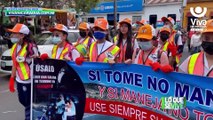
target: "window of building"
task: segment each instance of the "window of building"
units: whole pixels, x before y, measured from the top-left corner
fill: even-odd
[[[151,26],[152,24],[155,29],[156,27],[157,19],[157,15],[150,15],[149,18],[149,23]]]
[[[132,23],[135,23],[137,21],[141,21],[141,16],[133,16],[132,19]]]
[[[95,21],[94,17],[90,17],[89,19],[88,17],[88,23],[94,23],[94,19]]]
[[[168,17],[172,17],[174,20],[176,24],[176,14],[168,14],[167,18]]]

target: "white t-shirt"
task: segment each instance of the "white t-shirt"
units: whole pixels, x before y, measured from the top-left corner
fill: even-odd
[[[98,55],[102,53],[107,49],[113,45],[114,44],[108,41],[103,42],[105,43],[97,43],[98,53]]]
[[[179,67],[181,71],[182,72],[188,74],[188,64],[191,56],[189,56]],[[210,67],[209,67],[207,59],[205,53],[204,54],[204,76],[206,76],[209,72],[212,68],[213,70],[213,65]]]
[[[30,78],[29,80],[21,80],[19,76],[18,71],[16,71],[16,81],[19,83],[27,84],[31,83],[31,82]],[[31,71],[33,68],[32,64],[30,64],[32,62],[32,58],[28,58],[30,57],[26,58],[26,62],[29,64],[31,65],[29,66]],[[33,50],[34,54],[38,55],[38,51],[37,48],[33,47]],[[22,47],[20,46],[22,45],[17,44],[17,53],[20,51]],[[30,74],[31,74],[31,73],[30,72]]]
[[[134,50],[138,48],[139,48],[139,47],[138,43],[135,39],[133,44],[134,46],[133,50],[134,48]],[[125,45],[127,40],[125,39],[124,38],[122,42],[123,44],[124,45]]]
[[[191,38],[191,43],[189,44],[193,47],[197,47],[201,45],[202,43],[201,38],[200,40],[201,35],[199,34],[193,34]]]

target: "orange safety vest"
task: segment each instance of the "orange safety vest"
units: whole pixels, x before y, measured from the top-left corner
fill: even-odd
[[[16,68],[19,76],[21,80],[28,80],[30,77],[30,70],[29,66],[26,61],[27,51],[27,43],[24,43],[20,51],[17,53],[17,44],[18,43],[14,44],[11,50],[11,54],[13,62],[13,64]],[[17,57],[21,57],[24,58],[24,61],[21,62],[17,61]]]
[[[158,57],[158,49],[157,48],[153,48],[150,52],[145,60],[146,61],[142,61],[144,60],[143,56],[144,58],[144,51],[143,50],[139,50],[138,54],[136,55],[135,62],[136,64],[140,64],[150,66],[149,64],[155,62],[157,61],[155,61],[151,59],[150,60],[150,55],[156,54],[157,56],[155,57]],[[162,53],[161,51],[160,54]]]
[[[175,37],[176,33],[175,35],[176,32],[177,31],[173,30],[171,35],[169,39],[168,40],[168,44],[172,44],[175,44],[173,45],[177,46],[175,42]],[[176,62],[178,65],[180,62],[181,55],[179,54],[175,56]],[[168,49],[168,45],[167,46],[166,48]]]
[[[81,47],[78,45],[83,45],[84,46],[83,49],[81,49],[83,53],[85,53],[87,56],[89,49],[89,44],[88,46],[90,38],[89,35],[86,39],[81,42],[80,43],[80,39],[78,39],[76,44],[75,45],[75,46],[78,51],[78,46]],[[81,53],[82,54],[80,50],[79,53]],[[84,56],[83,54],[82,56]]]
[[[125,56],[126,52],[127,44],[126,42],[123,46],[123,43],[121,43],[119,49],[120,47],[120,50],[118,62],[121,63],[125,61],[126,60]],[[132,48],[134,48],[134,40],[132,40]],[[128,52],[130,52],[129,50]]]
[[[119,53],[119,47],[118,47],[115,45],[113,45],[108,48],[98,55],[97,44],[97,42],[96,42],[92,43],[92,44],[90,48],[89,56],[89,60],[92,62],[102,62],[106,63],[108,60],[107,53],[109,53],[114,57],[116,57]]]
[[[196,75],[205,76],[204,73],[204,53],[202,52],[194,54],[190,57],[188,64],[188,73],[191,74]],[[213,77],[213,69],[211,69],[207,75],[209,77]]]
[[[71,52],[74,48],[74,47],[70,45],[70,44],[66,42],[65,46],[58,58],[56,58],[58,47],[58,45],[54,45],[53,49],[52,50],[52,58],[54,59],[58,59],[63,60],[66,55],[68,54],[72,61],[72,57]]]

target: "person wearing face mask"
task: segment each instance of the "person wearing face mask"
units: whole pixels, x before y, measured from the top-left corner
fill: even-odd
[[[127,18],[123,20],[119,23],[120,25],[118,37],[118,42],[117,40],[116,45],[120,48],[120,52],[118,60],[119,63],[128,63],[128,64],[132,63],[132,56],[134,49],[140,48],[138,46],[138,44],[136,40],[131,37],[133,37],[132,34],[131,20]]]
[[[25,120],[30,120],[30,116],[31,88],[31,79],[30,72],[32,65],[32,58],[35,58],[39,56],[38,49],[31,36],[29,28],[26,25],[18,23],[12,28],[14,29],[8,29],[7,31],[12,33],[10,37],[12,43],[14,43],[14,44],[11,49],[11,53],[13,64],[12,71],[9,83],[9,89],[11,92],[15,92],[14,85],[16,79],[18,95],[19,101],[25,108]]]
[[[168,28],[164,26],[164,28],[163,26],[160,30],[160,35],[159,39],[158,48],[159,48],[164,51],[168,53],[168,48],[169,42],[168,41],[170,33],[170,32],[169,28]]]
[[[96,42],[92,43],[92,45],[90,47],[89,58],[90,62],[102,62],[107,63],[107,62],[111,64],[115,63],[119,53],[120,52],[119,47],[118,47],[112,43],[108,41],[106,41],[106,38],[105,38],[108,27],[108,23],[106,19],[102,18],[99,18],[95,20],[94,26],[93,28],[94,32],[94,36],[96,40]]]
[[[156,47],[153,46],[152,40],[153,36],[152,33],[152,29],[150,25],[148,24],[145,25],[139,28],[138,34],[136,38],[138,42],[138,44],[140,48],[135,50],[133,54],[133,63],[138,64],[147,65],[145,66],[150,66],[156,71],[161,68],[162,68],[162,71],[165,72],[167,72],[163,70],[166,69],[170,69],[172,68],[167,65],[169,65],[169,61],[167,56],[165,52],[162,51]],[[158,68],[155,68],[156,67]]]
[[[62,24],[56,24],[55,27],[50,29],[50,30],[53,34],[52,42],[54,45],[52,50],[52,54],[51,58],[54,59],[67,60],[71,61],[75,61],[76,59],[76,58],[80,57],[80,56],[79,52],[75,49],[75,47],[70,44],[67,39],[68,34],[68,30],[67,27]],[[40,56],[42,59],[45,54],[44,54]]]
[[[201,45],[203,49],[203,51],[194,54],[188,57],[180,66],[180,72],[196,75],[209,77],[213,78],[213,19],[207,21],[206,27],[203,31],[201,37],[202,44]]]
[[[180,62],[181,54],[183,51],[183,45],[181,35],[177,33],[177,31],[173,29],[174,23],[175,23],[174,19],[170,17],[166,18],[167,17],[163,17],[160,19],[164,22],[164,26],[168,27],[170,30],[170,35],[168,40],[169,44],[168,47],[169,57],[170,65],[174,67],[173,68],[177,71],[178,71],[178,67]]]
[[[88,60],[89,49],[91,44],[94,42],[93,38],[89,36],[90,30],[89,32],[90,27],[88,23],[84,22],[80,23],[79,27],[79,31],[80,37],[77,41],[77,43],[75,45],[76,48],[81,55],[83,57],[84,57],[85,60]]]

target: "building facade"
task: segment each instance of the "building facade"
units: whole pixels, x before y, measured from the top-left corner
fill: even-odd
[[[180,24],[180,20],[181,14],[180,12],[182,4],[181,0],[118,0],[117,3],[117,21],[120,21],[125,18],[129,18],[133,21],[131,22],[134,23],[137,21],[141,21],[139,20],[144,19],[149,23],[156,27],[161,27],[163,24],[161,20],[163,16],[167,17],[169,16],[173,17],[178,24]],[[114,3],[112,2],[102,2],[98,4],[96,8],[92,9],[91,12],[84,17],[88,22],[93,23],[95,19],[102,17],[108,20],[111,25],[113,25],[114,17]]]
[[[213,0],[188,0],[188,1],[185,7],[184,8],[184,12],[183,17],[184,15],[183,23],[183,27],[188,29],[186,30],[188,31],[190,30],[193,23],[194,21],[198,27],[200,25],[197,25],[197,23],[198,19],[201,23],[202,20],[213,19]],[[204,16],[198,17],[195,16],[191,13],[190,8],[193,8],[192,12],[194,11],[196,14],[196,8],[199,7],[201,8],[201,13],[204,12],[205,12]],[[207,11],[206,11],[203,9],[207,8]]]

